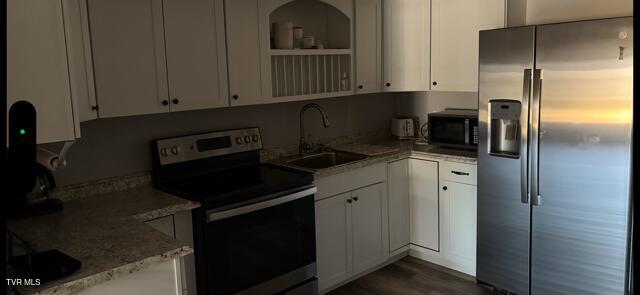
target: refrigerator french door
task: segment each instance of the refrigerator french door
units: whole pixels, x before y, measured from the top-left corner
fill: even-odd
[[[628,17],[480,31],[478,185],[477,277],[479,282],[519,294],[623,294],[628,290],[629,274],[631,156],[633,85],[633,18]]]

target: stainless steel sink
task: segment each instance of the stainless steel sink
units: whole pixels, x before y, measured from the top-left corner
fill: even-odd
[[[286,165],[294,166],[306,169],[312,169],[314,170],[332,167],[357,161],[365,159],[367,156],[359,154],[344,152],[323,152],[321,153],[309,155],[294,159],[288,160],[286,163]]]

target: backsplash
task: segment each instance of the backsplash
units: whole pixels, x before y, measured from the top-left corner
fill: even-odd
[[[427,114],[433,112],[445,110],[447,108],[478,109],[478,96],[477,92],[444,92],[434,91],[432,92],[416,92],[406,93],[400,98],[396,99],[396,112],[398,116],[409,117],[415,117],[419,118],[419,124],[421,125],[426,122]]]
[[[92,180],[81,183],[66,185],[59,187],[53,191],[53,197],[66,201],[114,192],[126,190],[151,184],[151,175],[149,170],[144,172]],[[351,135],[319,139],[313,143],[329,146],[341,145],[359,142],[367,142],[377,140],[389,139],[389,135],[388,129],[382,129],[373,131]],[[261,162],[265,162],[280,158],[292,156],[298,153],[298,144],[279,147],[266,148],[260,151]]]
[[[255,126],[260,127],[265,150],[279,148],[283,154],[287,149],[296,148],[299,140],[299,110],[305,103],[314,102],[322,106],[330,119],[332,125],[328,128],[323,128],[319,112],[311,110],[305,113],[306,119],[305,131],[311,135],[311,141],[388,130],[389,121],[395,114],[394,98],[400,94],[394,93],[377,93],[372,94],[317,100],[193,111],[95,120],[81,123],[82,138],[77,139],[67,155],[68,166],[53,173],[58,186],[62,187],[127,175],[135,175],[148,172],[151,168],[150,149],[150,141],[159,138],[211,131]],[[41,145],[53,151],[59,150],[61,143]]]

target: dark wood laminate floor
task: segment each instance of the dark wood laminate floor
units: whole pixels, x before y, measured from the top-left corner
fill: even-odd
[[[489,290],[476,286],[475,282],[472,277],[446,269],[419,259],[407,256],[394,263],[347,284],[329,293],[333,295],[396,294],[410,295],[417,294],[437,295],[452,294],[493,294]]]

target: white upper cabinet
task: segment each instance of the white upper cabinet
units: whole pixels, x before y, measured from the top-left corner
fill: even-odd
[[[225,16],[228,54],[227,52],[229,85],[230,104],[234,106],[239,105],[257,104],[262,102],[261,77],[261,70],[260,41],[258,18],[258,0],[225,0]]]
[[[226,77],[225,70],[224,33],[222,29],[222,0],[189,0],[185,1],[137,0],[89,0],[88,6],[89,10],[96,88],[100,117],[108,117],[155,113],[226,106]]]
[[[88,4],[97,95],[100,117],[108,117],[157,113],[169,111],[169,95],[166,68],[166,61],[164,45],[164,33],[162,15],[162,2],[157,0],[88,0]]]
[[[352,68],[354,67],[352,55],[353,17],[353,2],[340,0],[227,0],[225,4],[228,56],[230,105],[243,105],[291,101],[349,95],[355,93],[353,89]],[[291,42],[276,42],[276,23],[290,23],[292,27],[302,27],[304,36],[313,36],[315,44],[322,44],[322,48],[312,49],[301,49],[301,43],[294,42],[291,28],[288,38]]]
[[[80,136],[78,113],[74,107],[68,62],[63,5],[63,1],[17,0],[6,1],[7,12],[7,113],[13,103],[20,100],[26,100],[33,104],[37,113],[37,143],[42,143],[68,140],[72,140]]]
[[[356,74],[356,93],[360,94],[376,92],[380,92],[382,87],[382,0],[355,0],[355,52]]]
[[[430,0],[392,0],[384,1],[383,22],[384,26],[383,33],[383,56],[384,62],[383,91],[429,91],[430,23]]]
[[[171,111],[177,111],[229,106],[227,88],[227,74],[225,53],[224,10],[222,1],[206,0],[164,0],[164,21],[167,67],[171,105]]]
[[[432,0],[431,43],[431,90],[444,91],[460,91],[477,92],[479,30],[502,28],[505,24],[505,0]]]
[[[78,109],[79,117],[79,121],[81,122],[98,118],[98,112],[93,73],[93,66],[88,18],[87,5],[86,0],[63,0],[63,5],[65,28],[65,34],[67,37],[67,53],[72,95],[77,103],[74,107]]]

